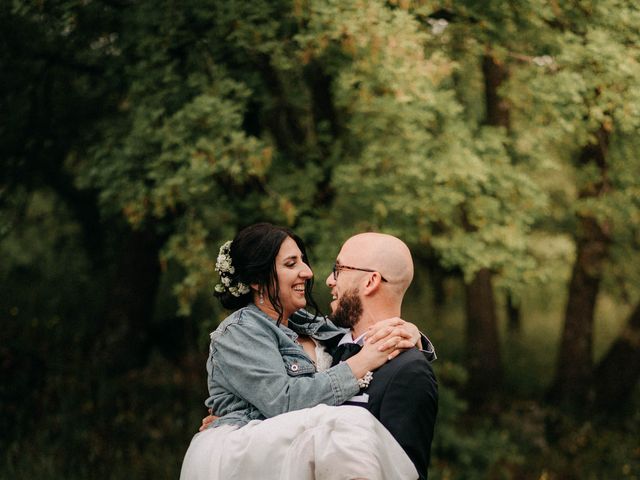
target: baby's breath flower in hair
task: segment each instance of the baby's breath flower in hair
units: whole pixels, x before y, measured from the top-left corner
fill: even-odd
[[[215,270],[219,273],[221,281],[222,282],[215,285],[214,290],[219,293],[226,291],[229,291],[233,296],[238,297],[250,292],[250,287],[241,282],[237,282],[233,285],[234,282],[231,276],[235,273],[235,269],[232,264],[232,259],[230,253],[230,248],[233,241],[227,241],[220,247],[219,254],[216,260]]]

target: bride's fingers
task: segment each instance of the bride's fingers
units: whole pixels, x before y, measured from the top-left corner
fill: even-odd
[[[401,337],[397,336],[391,336],[378,346],[378,351],[385,351],[394,349],[398,348],[398,344],[403,340]]]
[[[400,326],[402,327],[397,327],[396,335],[400,336],[407,340],[411,342],[412,345],[417,345],[417,346],[421,345],[420,341],[421,337],[419,330],[415,327],[409,329],[404,326]]]
[[[370,343],[374,344],[381,340],[385,340],[386,341],[393,338],[399,337],[404,339],[411,340],[415,343],[415,339],[411,332],[402,327],[388,327],[382,330],[381,330],[372,336],[368,337]]]
[[[373,331],[366,334],[366,339],[369,343],[374,344],[380,340],[385,338],[389,336],[393,330],[393,327],[388,326],[383,328],[379,328]]]
[[[377,334],[390,328],[400,326],[405,324],[405,321],[398,317],[393,317],[395,318],[378,321],[375,325],[368,327],[367,337],[371,337]]]
[[[407,322],[401,318],[396,316],[397,317],[393,317],[383,320],[383,322],[387,322],[391,325],[401,325]]]
[[[396,327],[394,333],[399,336],[409,339],[413,337],[413,336],[412,332],[403,327]]]
[[[398,317],[393,317],[378,321],[373,325],[368,328],[375,328],[378,326],[400,325],[406,323],[402,318]]]
[[[396,357],[401,353],[405,351],[407,349],[401,348],[403,349],[396,349],[391,352],[387,357],[387,360],[391,360]]]
[[[405,340],[400,340],[396,346],[397,349],[409,349],[414,347],[415,343],[410,339],[403,339]]]
[[[403,340],[399,342],[398,343],[396,347],[396,348],[391,351],[386,359],[391,360],[396,357],[401,353],[405,351],[414,347],[414,345],[411,341]]]
[[[391,360],[401,353],[404,350],[395,350],[390,354],[388,355],[387,359],[390,360]]]
[[[404,323],[398,325],[388,326],[381,328],[377,328],[367,333],[365,338],[369,340],[371,343],[375,343],[387,337],[391,337],[400,336],[406,338],[413,338],[413,334],[411,330],[407,329],[403,324],[407,322],[401,321]]]

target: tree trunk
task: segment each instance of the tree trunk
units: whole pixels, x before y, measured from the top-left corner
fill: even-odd
[[[469,377],[467,385],[467,398],[475,402],[482,402],[500,389],[502,385],[502,369],[496,311],[491,276],[491,272],[487,269],[482,269],[477,273],[472,281],[465,286],[466,294],[466,340],[467,366]]]
[[[483,269],[476,273],[471,282],[465,286],[466,296],[466,343],[468,379],[466,397],[473,402],[482,402],[502,386],[502,370],[496,310],[490,269]],[[506,67],[488,52],[483,59],[482,66],[485,88],[486,118],[485,123],[488,125],[509,128],[509,112],[508,107],[499,94],[498,89],[507,76]],[[465,221],[467,230],[472,231],[474,226]]]
[[[332,88],[333,80],[318,61],[314,60],[307,65],[304,71],[305,80],[311,94],[313,125],[314,129],[313,140],[320,154],[325,160],[322,164],[322,174],[316,185],[316,191],[313,204],[317,207],[328,208],[334,203],[336,193],[332,183],[335,162],[329,161],[332,156],[332,151],[336,142],[342,131],[334,103]]]
[[[595,392],[597,406],[612,412],[621,411],[621,407],[628,403],[640,380],[640,301],[636,306],[623,330],[604,357],[596,367],[593,384]]]
[[[609,237],[606,225],[601,225],[592,215],[579,216],[578,231],[576,237],[576,258],[573,268],[558,359],[556,376],[549,393],[550,399],[557,403],[564,403],[576,405],[585,403],[585,399],[589,399],[593,368],[593,330],[595,306],[602,276],[603,265],[608,255]],[[586,146],[582,151],[579,160],[582,165],[593,163],[599,168],[601,174],[598,181],[587,185],[582,188],[579,195],[583,198],[601,196],[609,190],[609,182],[607,177],[606,154],[608,143],[608,134],[603,128],[597,132],[597,142]]]
[[[447,299],[447,293],[445,283],[447,275],[443,268],[436,264],[432,264],[431,266],[427,267],[432,288],[432,297],[435,308],[439,309],[445,306]]]
[[[521,330],[521,313],[519,305],[515,303],[511,294],[507,292],[506,301],[506,309],[508,324],[507,322],[508,331],[511,333],[518,334]]]
[[[487,125],[504,127],[508,130],[510,127],[510,116],[509,107],[506,101],[500,97],[498,90],[501,85],[508,77],[508,71],[505,65],[488,52],[483,58],[482,67],[485,89],[485,97],[486,115],[485,122]]]
[[[575,262],[569,287],[569,296],[566,308],[564,328],[560,348],[556,378],[552,391],[552,399],[562,402],[566,401],[571,402],[586,398],[591,382],[593,346],[593,330],[595,303],[599,289],[600,275],[593,275],[594,266],[597,261],[595,253],[599,245],[595,235],[580,240],[578,244],[577,258]],[[598,228],[594,221],[583,219],[582,224],[582,229],[591,230]]]
[[[122,245],[119,258],[105,304],[106,308],[100,330],[99,359],[108,374],[119,373],[143,365],[146,360],[149,347],[149,332],[160,276],[159,252],[162,242],[155,233],[149,230],[129,231]]]

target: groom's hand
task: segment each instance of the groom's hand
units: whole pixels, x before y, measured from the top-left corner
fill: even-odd
[[[201,432],[208,428],[209,425],[214,421],[220,417],[213,415],[212,409],[210,408],[208,410],[209,414],[207,417],[202,418],[202,423],[199,429],[200,433]]]
[[[389,356],[389,360],[396,357],[403,351],[415,347],[422,348],[421,343],[421,336],[419,331],[416,326],[397,317],[391,318],[379,321],[368,330],[366,337],[371,344],[379,344],[378,349],[382,351],[394,348],[393,352]]]

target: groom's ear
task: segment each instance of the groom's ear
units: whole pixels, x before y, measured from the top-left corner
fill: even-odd
[[[366,283],[363,288],[362,292],[365,296],[374,294],[378,289],[382,282],[382,278],[379,272],[373,272],[368,278]]]

